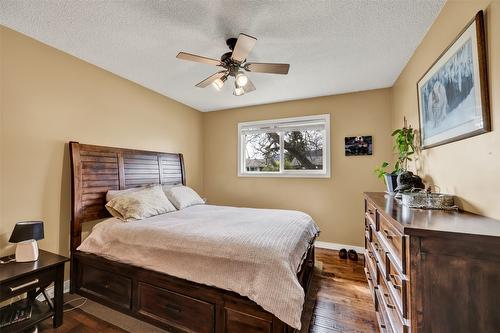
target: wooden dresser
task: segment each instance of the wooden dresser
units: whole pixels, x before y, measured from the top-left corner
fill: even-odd
[[[382,193],[365,193],[365,272],[373,296],[380,332],[426,332],[481,333],[500,332],[500,221],[465,212],[412,209],[401,205],[392,197]]]

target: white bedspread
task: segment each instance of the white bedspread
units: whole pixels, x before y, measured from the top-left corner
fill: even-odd
[[[299,270],[303,257],[319,230],[310,216],[304,213],[296,211],[242,208],[206,205],[197,205],[178,211],[157,216],[138,221],[126,222],[111,218],[95,226],[89,237],[83,241],[78,250],[99,255],[114,260],[157,271],[181,278],[235,292],[249,298],[290,326],[300,329],[300,320],[304,299],[304,293],[296,275]]]

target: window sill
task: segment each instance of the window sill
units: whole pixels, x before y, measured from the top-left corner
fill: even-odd
[[[238,177],[249,178],[331,178],[331,174],[313,174],[315,173],[308,174],[286,173],[260,173],[256,174],[246,173],[238,173]]]

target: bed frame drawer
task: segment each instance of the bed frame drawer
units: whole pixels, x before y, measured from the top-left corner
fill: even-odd
[[[140,314],[155,320],[165,325],[171,330],[175,332],[194,332],[205,333],[214,332],[214,305],[210,303],[161,288],[156,287],[139,281],[138,288],[138,311]]]
[[[130,309],[131,307],[131,298],[132,280],[125,276],[88,265],[79,266],[80,285],[80,289],[96,296],[107,302],[123,308]]]
[[[273,328],[272,321],[250,315],[249,314],[226,308],[225,311],[226,322],[225,325],[225,333],[239,333],[243,332],[248,333],[269,333],[273,332]]]

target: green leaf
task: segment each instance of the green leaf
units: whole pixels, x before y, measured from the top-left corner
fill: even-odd
[[[395,136],[395,135],[400,133],[401,131],[401,129],[396,129],[396,130],[392,132],[391,136]]]

